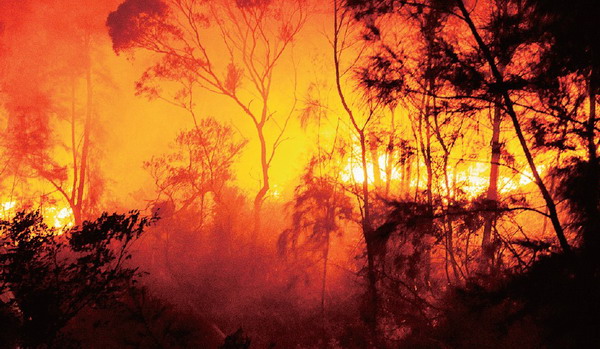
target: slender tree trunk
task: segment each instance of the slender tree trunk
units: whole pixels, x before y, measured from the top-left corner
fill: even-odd
[[[429,98],[428,94],[424,94],[421,105],[421,110],[418,121],[418,137],[415,137],[421,152],[426,169],[426,214],[428,218],[425,226],[426,234],[433,236],[434,226],[433,217],[434,213],[433,204],[433,168],[431,152],[431,133],[429,119]],[[425,272],[425,276],[429,282],[431,271],[431,248],[427,248],[425,257],[426,261]],[[446,249],[445,268],[448,284],[450,281],[448,270],[448,250]],[[420,165],[417,158],[417,182],[420,178]],[[425,139],[423,139],[423,123],[425,123]],[[419,189],[418,182],[417,183],[416,193]],[[415,194],[415,202],[419,199]]]
[[[451,216],[447,213],[449,213],[449,207],[451,203],[451,188],[448,173],[449,150],[443,145],[444,151],[443,165],[444,177],[444,184],[446,188],[446,204],[444,209],[446,212],[445,218],[446,224],[446,237],[448,254],[453,273],[454,278],[457,283],[461,280],[461,272],[459,268],[456,256],[454,245],[454,237],[453,233],[454,231]]]
[[[403,191],[404,195],[408,200],[410,197],[410,189],[412,174],[412,168],[413,170],[412,162],[412,158],[409,156],[407,156],[403,165],[403,173],[402,177],[403,183]]]
[[[337,93],[341,103],[353,127],[359,138],[361,153],[361,161],[363,176],[362,190],[363,210],[363,214],[361,224],[363,237],[365,241],[367,253],[367,281],[368,285],[367,294],[367,305],[364,315],[375,345],[379,342],[378,327],[378,303],[377,280],[375,256],[377,252],[374,246],[370,207],[368,181],[367,158],[367,148],[365,136],[365,129],[366,125],[359,126],[352,110],[348,104],[341,85],[340,58],[341,50],[339,46],[340,34],[341,29],[340,18],[344,16],[340,11],[338,0],[334,0],[334,25],[333,54],[336,84]]]
[[[430,126],[428,120],[428,109],[425,113],[425,137],[424,160],[426,167],[426,172],[427,176],[426,181],[426,186],[427,194],[426,192],[428,206],[430,210],[430,214],[433,215],[433,166],[431,152],[431,135]]]
[[[76,80],[74,75],[71,82],[71,144],[73,167],[73,178],[71,194],[69,200],[70,204],[75,202],[76,189],[78,185],[78,156],[76,136]]]
[[[267,146],[264,134],[264,123],[260,122],[256,127],[260,145],[260,156],[262,180],[261,187],[254,199],[254,224],[253,239],[255,243],[262,230],[262,207],[267,193],[270,188],[269,175],[269,165],[267,157]]]
[[[369,147],[373,169],[373,181],[374,187],[378,189],[382,187],[381,170],[379,162],[379,157],[378,148],[376,140],[376,137],[372,136]]]
[[[371,219],[371,211],[368,182],[367,155],[366,143],[364,131],[360,130],[359,134],[361,150],[361,163],[363,174],[362,190],[363,204],[362,230],[366,245],[367,251],[367,268],[368,290],[368,303],[367,318],[375,343],[378,343],[378,306],[377,277],[375,255],[378,253],[375,250],[375,244]]]
[[[586,211],[587,220],[583,240],[583,246],[590,255],[597,255],[600,244],[600,214],[598,206],[600,202],[600,188],[598,188],[600,181],[600,170],[597,155],[597,148],[595,138],[596,110],[596,98],[595,87],[592,70],[588,79],[588,87],[589,111],[588,120],[586,124],[586,133],[588,153],[588,179],[590,186],[588,194]]]
[[[386,199],[389,195],[391,182],[392,180],[392,175],[394,167],[394,163],[398,160],[394,158],[394,154],[399,154],[395,148],[395,133],[396,133],[394,108],[390,108],[391,115],[390,130],[390,135],[388,140],[388,144],[385,154],[386,152],[385,175],[386,173],[385,192]]]
[[[434,213],[433,188],[434,175],[433,172],[433,164],[431,150],[431,138],[433,137],[431,128],[430,115],[435,111],[432,107],[431,97],[435,84],[433,77],[430,77],[427,82],[427,90],[422,101],[421,107],[422,111],[419,121],[419,132],[421,140],[421,150],[426,168],[426,187],[427,209],[426,214],[429,217],[425,226],[425,229],[431,241],[435,228],[433,219]],[[445,251],[445,259],[444,268],[448,284],[451,281],[449,271],[450,249],[452,249],[452,243],[447,233],[445,239],[446,248]],[[431,274],[431,248],[427,248],[425,258],[426,263],[425,268],[425,275],[428,285]],[[422,128],[423,121],[425,124],[425,140],[422,139]],[[432,63],[431,55],[428,58],[428,69],[431,69]]]
[[[491,147],[490,173],[489,182],[486,198],[492,209],[497,206],[498,194],[499,164],[501,154],[500,129],[502,118],[501,109],[499,104],[495,102],[493,112]],[[485,273],[493,271],[494,259],[495,252],[493,243],[491,238],[492,228],[495,223],[495,212],[488,212],[485,218],[481,248],[482,254],[480,270]]]
[[[597,149],[595,141],[595,134],[596,112],[596,94],[594,90],[593,80],[590,76],[588,83],[589,107],[589,113],[587,125],[587,132],[586,134],[588,142],[588,155],[590,162],[595,162],[597,159]]]
[[[442,167],[444,184],[446,192],[445,197],[446,203],[441,205],[445,213],[444,221],[446,232],[445,232],[447,257],[446,264],[446,269],[449,263],[451,265],[455,283],[460,282],[460,276],[462,273],[459,268],[456,256],[454,244],[454,231],[451,217],[449,214],[449,209],[452,202],[452,192],[448,172],[448,165],[451,150],[447,145],[442,135],[438,120],[438,114],[437,103],[435,95],[436,92],[435,77],[431,76],[428,82],[428,94],[433,95],[428,99],[430,103],[427,108],[429,111],[427,119],[426,119],[428,130],[432,130],[443,152],[443,160]],[[433,67],[432,58],[430,57],[428,62],[430,70]],[[431,123],[430,115],[433,120],[433,126]],[[432,136],[429,134],[428,139]]]
[[[81,159],[79,171],[79,180],[77,190],[76,189],[77,195],[75,201],[75,209],[74,213],[76,225],[80,225],[82,222],[84,214],[84,196],[88,164],[90,141],[90,135],[91,121],[93,113],[93,92],[92,85],[91,58],[89,36],[86,39],[86,49],[88,53],[88,60],[86,70],[86,88],[87,92],[86,109],[86,115],[83,133],[83,141],[81,155]]]

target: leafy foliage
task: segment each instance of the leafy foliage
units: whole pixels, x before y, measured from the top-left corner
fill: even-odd
[[[292,227],[281,234],[278,242],[280,251],[285,254],[287,250],[294,250],[298,248],[307,248],[313,250],[321,250],[328,242],[331,234],[341,234],[340,221],[350,221],[353,217],[353,207],[348,196],[344,192],[344,190],[338,181],[328,175],[318,173],[318,168],[324,159],[314,158],[309,164],[302,179],[303,183],[297,187],[293,204]]]
[[[173,152],[161,156],[155,157],[144,163],[144,167],[149,171],[155,182],[159,196],[165,196],[171,204],[178,205],[177,209],[188,207],[198,199],[203,197],[208,193],[214,194],[217,201],[223,189],[234,177],[232,170],[232,166],[246,144],[246,140],[235,139],[234,131],[230,126],[224,125],[211,118],[201,119],[197,128],[187,131],[181,132],[176,139]]]
[[[136,267],[127,266],[127,261],[131,258],[130,247],[157,217],[141,217],[139,212],[133,211],[128,214],[103,214],[97,220],[84,222],[82,226],[62,231],[45,226],[39,213],[19,213],[10,221],[0,221],[0,238],[2,249],[0,256],[0,292],[3,296],[2,307],[9,307],[19,319],[22,345],[28,347],[43,344],[51,345],[63,327],[75,316],[86,307],[102,307],[116,299],[140,274]]]
[[[168,9],[166,4],[160,0],[128,0],[121,4],[116,11],[109,15],[106,23],[109,28],[109,34],[112,38],[115,51],[121,51],[131,47],[133,43],[142,41],[146,38],[147,32],[152,26],[160,24],[159,18],[165,15]]]

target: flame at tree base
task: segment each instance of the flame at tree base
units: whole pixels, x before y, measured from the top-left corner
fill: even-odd
[[[28,207],[30,208],[23,207],[15,201],[5,201],[0,204],[0,219],[5,220],[10,220],[19,210],[38,210],[42,215],[46,224],[51,227],[56,228],[69,228],[74,226],[74,217],[72,209],[68,206],[50,205],[43,205],[37,208]]]

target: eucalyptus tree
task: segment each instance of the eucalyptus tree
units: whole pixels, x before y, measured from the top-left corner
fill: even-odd
[[[223,96],[231,101],[253,125],[259,145],[259,162],[261,170],[260,187],[254,198],[254,231],[255,237],[261,229],[261,208],[270,188],[270,167],[279,147],[284,140],[290,118],[295,110],[296,98],[289,98],[290,112],[277,111],[273,105],[273,93],[279,86],[276,81],[276,68],[281,64],[305,22],[307,13],[305,1],[293,0],[280,2],[240,0],[236,1],[168,0],[127,0],[108,16],[107,23],[115,52],[149,51],[160,58],[159,62],[148,68],[137,84],[138,92],[153,97],[161,97],[165,94],[159,82],[176,82],[179,86],[174,97],[176,103],[193,112],[197,102],[193,97],[194,89],[199,88]],[[215,48],[215,41],[219,42],[221,48]],[[196,126],[198,121],[192,112]]]

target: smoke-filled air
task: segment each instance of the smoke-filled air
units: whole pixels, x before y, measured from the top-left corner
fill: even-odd
[[[600,118],[596,111],[600,89],[600,3],[581,0],[0,0],[0,348],[212,348],[216,349],[309,348],[391,349],[402,348],[600,348]]]

